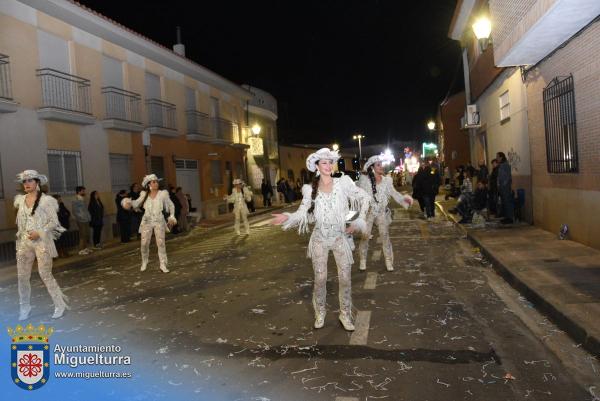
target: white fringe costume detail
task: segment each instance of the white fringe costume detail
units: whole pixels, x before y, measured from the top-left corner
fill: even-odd
[[[360,265],[365,267],[368,253],[368,245],[371,235],[373,224],[377,224],[380,237],[382,241],[382,249],[384,256],[386,265],[389,269],[393,267],[393,251],[391,242],[389,236],[389,226],[392,221],[391,216],[391,212],[388,207],[390,197],[394,199],[398,204],[406,209],[410,206],[412,199],[409,195],[403,195],[395,190],[392,178],[387,176],[382,177],[381,182],[376,185],[376,197],[373,196],[371,180],[367,175],[361,175],[358,182],[358,186],[366,191],[370,198],[370,208],[367,217],[367,228],[364,233],[359,244]]]
[[[233,204],[233,212],[235,216],[235,220],[234,227],[235,231],[239,236],[240,232],[240,219],[242,220],[247,234],[251,233],[250,232],[249,223],[247,218],[249,211],[246,202],[250,202],[252,199],[252,193],[247,187],[243,187],[241,192],[238,192],[235,187],[231,193],[227,198],[227,202]]]
[[[156,238],[159,259],[161,266],[167,267],[168,261],[165,242],[165,234],[168,228],[163,215],[163,209],[169,213],[168,221],[172,224],[176,224],[177,221],[174,215],[175,211],[175,207],[169,196],[168,190],[160,190],[153,200],[150,196],[146,197],[146,191],[141,191],[140,196],[136,199],[124,198],[121,202],[123,206],[129,202],[134,209],[144,208],[144,212],[139,229],[141,236],[141,248],[142,264],[147,265],[149,258],[149,247],[153,231]],[[145,203],[142,204],[145,198]]]
[[[30,280],[33,262],[36,258],[38,263],[38,272],[48,291],[53,301],[55,308],[60,308],[66,306],[65,297],[52,274],[52,259],[58,256],[54,241],[66,230],[59,224],[57,215],[58,207],[57,201],[52,197],[42,194],[37,207],[33,216],[31,214],[33,208],[28,208],[25,202],[25,195],[17,195],[14,199],[14,207],[18,209],[16,221],[18,230],[16,234],[16,253],[19,299],[21,311],[30,309],[31,285]],[[38,232],[40,238],[36,240],[27,239],[30,231]]]
[[[313,304],[316,318],[323,318],[325,314],[326,297],[327,263],[329,251],[333,252],[338,272],[340,313],[350,317],[352,304],[351,295],[351,277],[350,272],[353,261],[351,244],[345,232],[346,226],[345,217],[350,209],[359,211],[359,217],[351,224],[357,231],[362,230],[366,227],[365,219],[369,205],[369,195],[355,185],[349,177],[343,176],[339,178],[333,178],[333,184],[331,193],[323,193],[319,191],[314,202],[315,206],[312,214],[308,214],[312,201],[312,186],[304,185],[302,189],[303,199],[297,211],[293,213],[285,213],[289,219],[281,226],[286,230],[297,227],[299,233],[307,233],[309,223],[315,223],[308,246],[307,255],[312,260],[315,277],[313,295]]]

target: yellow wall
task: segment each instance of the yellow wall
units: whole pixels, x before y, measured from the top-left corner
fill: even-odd
[[[48,145],[48,149],[62,150],[79,151],[81,148],[79,126],[72,124],[56,121],[45,121],[47,138]]]
[[[130,133],[120,131],[112,130],[106,130],[107,134],[109,151],[110,153],[121,154],[132,154],[132,141]]]
[[[103,118],[104,114],[104,98],[101,92],[101,88],[103,84],[102,67],[102,54],[92,49],[78,44],[74,44],[75,67],[73,70],[73,74],[81,77],[90,80],[90,93],[92,109],[92,114],[98,118]]]
[[[55,18],[41,12],[37,12],[37,17],[38,27],[43,30],[53,34],[62,38],[68,41],[72,40],[72,31],[71,26]]]

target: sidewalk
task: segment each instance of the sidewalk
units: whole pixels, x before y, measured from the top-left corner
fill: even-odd
[[[467,236],[493,264],[494,269],[510,284],[520,292],[588,351],[596,356],[600,355],[600,251],[570,240],[559,240],[557,235],[527,224],[518,224],[510,226],[475,229],[464,226]],[[446,213],[449,202],[438,202],[438,206],[449,219],[456,221],[455,217]]]
[[[112,240],[105,243],[102,250],[97,250],[87,255],[78,255],[75,250],[70,250],[70,256],[67,258],[56,258],[53,262],[53,270],[58,271],[65,270],[76,267],[82,263],[93,262],[112,255],[117,252],[125,252],[140,248],[140,243],[137,239],[123,245],[117,237]],[[203,235],[208,232],[233,225],[234,221],[234,217],[233,213],[228,213],[211,219],[203,219],[192,229],[187,233],[173,235],[168,234],[165,240],[169,241],[193,235]],[[269,208],[257,207],[256,212],[248,214],[249,220],[253,217],[277,211],[288,206],[288,204],[274,206]],[[0,271],[5,271],[10,270],[15,267],[14,263],[0,266]]]

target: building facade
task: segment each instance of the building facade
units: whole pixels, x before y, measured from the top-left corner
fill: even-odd
[[[20,188],[14,181],[15,173],[31,167],[49,176],[49,193],[62,195],[68,208],[77,184],[100,192],[106,210],[105,239],[113,235],[116,192],[140,181],[145,174],[152,172],[164,178],[165,185],[181,186],[191,197],[193,206],[201,216],[209,217],[229,211],[222,196],[229,191],[232,178],[246,178],[245,154],[248,147],[243,134],[245,106],[253,97],[247,90],[209,70],[162,46],[74,2],[66,1],[3,0],[0,4],[0,204],[0,243],[14,240],[14,211],[11,200]]]
[[[598,115],[600,86],[600,2],[594,0],[570,1],[529,1],[524,5],[515,0],[490,0],[490,14],[496,25],[492,32],[494,45],[495,64],[505,68],[521,68],[527,99],[527,120],[530,146],[533,207],[533,223],[549,231],[556,232],[566,223],[572,239],[600,249],[600,226],[594,217],[600,215],[600,119]]]
[[[470,161],[475,167],[483,163],[491,170],[491,162],[499,151],[505,153],[512,168],[513,190],[525,197],[520,218],[531,223],[533,219],[532,205],[531,168],[527,113],[527,102],[526,89],[522,81],[520,68],[511,67],[498,67],[494,61],[494,51],[495,47],[477,39],[473,33],[472,26],[475,20],[483,15],[489,15],[489,5],[487,0],[470,1],[464,0],[457,4],[449,32],[451,38],[460,42],[463,49],[463,64],[465,76],[465,114],[460,124],[469,136]],[[468,125],[466,113],[469,105],[477,113],[476,122]]]
[[[252,94],[252,99],[246,103],[246,122],[247,128],[245,129],[246,141],[250,146],[247,157],[248,184],[253,188],[255,195],[262,196],[260,190],[263,178],[275,188],[275,184],[279,179],[279,153],[277,123],[277,102],[275,98],[265,91],[249,85],[245,84],[241,86]]]
[[[470,148],[469,135],[461,125],[460,121],[464,114],[465,108],[465,95],[463,91],[449,97],[440,104],[436,125],[439,129],[440,161],[454,173],[459,165],[465,165],[471,160],[470,155]]]

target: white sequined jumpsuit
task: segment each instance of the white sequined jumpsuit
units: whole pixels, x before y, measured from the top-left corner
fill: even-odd
[[[376,185],[376,194],[374,197],[371,181],[367,175],[361,175],[357,185],[367,192],[371,200],[369,212],[368,211],[366,222],[367,227],[365,232],[362,236],[359,244],[360,270],[366,269],[366,263],[368,251],[368,246],[371,235],[373,224],[377,223],[380,238],[382,242],[382,249],[386,266],[389,270],[393,270],[393,250],[389,235],[389,226],[392,221],[390,209],[388,207],[389,198],[391,197],[399,204],[405,208],[409,207],[412,201],[410,196],[401,194],[395,190],[392,178],[387,176],[383,176],[381,181]]]
[[[146,192],[142,191],[136,200],[130,200],[132,207],[137,209],[143,208],[144,212],[139,229],[141,236],[141,248],[142,264],[147,265],[149,258],[149,247],[153,231],[155,235],[160,265],[166,267],[168,263],[165,241],[165,234],[167,230],[167,225],[163,214],[163,210],[169,214],[168,219],[174,223],[176,223],[174,203],[170,200],[168,191],[160,190],[153,200],[149,195],[146,199]]]
[[[351,203],[353,210],[359,210],[359,216],[353,223],[357,232],[365,229],[365,219],[369,205],[369,196],[365,191],[357,187],[348,176],[333,179],[332,191],[328,193],[318,191],[315,201],[315,205],[312,215],[307,213],[312,204],[312,186],[306,185],[302,188],[303,198],[301,205],[295,213],[285,213],[289,219],[283,224],[283,228],[287,229],[297,226],[299,233],[307,232],[309,223],[315,223],[309,242],[307,254],[312,260],[314,274],[313,305],[317,319],[325,315],[326,305],[327,260],[330,250],[333,254],[337,265],[339,288],[339,296],[340,314],[351,316],[352,303],[351,294],[351,266],[353,262],[351,240],[345,233],[346,225],[345,219]]]
[[[233,212],[235,216],[235,220],[234,227],[235,231],[239,236],[240,232],[240,219],[242,220],[247,234],[250,232],[249,224],[247,216],[249,212],[247,206],[246,202],[250,202],[252,199],[252,193],[248,188],[244,187],[241,192],[234,188],[231,194],[227,197],[227,202],[233,204]]]
[[[57,215],[58,207],[57,201],[52,197],[42,194],[34,214],[32,215],[33,207],[29,208],[25,201],[25,195],[16,195],[13,206],[18,209],[17,214],[16,254],[18,281],[18,287],[20,307],[22,311],[30,308],[31,286],[30,280],[33,262],[37,258],[38,272],[51,297],[55,307],[59,308],[65,306],[65,297],[52,274],[52,259],[58,256],[54,241],[66,230],[59,224]],[[36,240],[28,239],[28,232],[36,231],[40,237]]]

